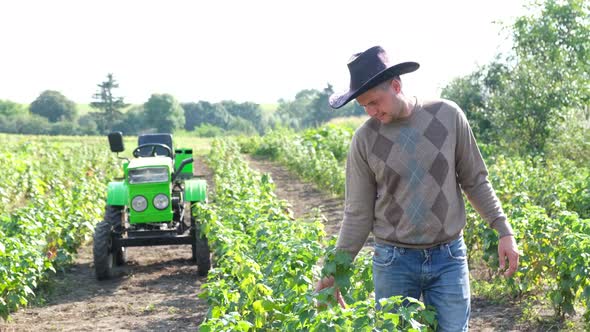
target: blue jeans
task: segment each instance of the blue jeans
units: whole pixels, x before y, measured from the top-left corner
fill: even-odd
[[[452,242],[427,249],[411,249],[380,244],[376,244],[373,259],[373,274],[376,300],[396,295],[419,299],[422,294],[425,305],[434,307],[437,313],[438,331],[467,331],[470,312],[470,290],[466,248],[462,237]]]

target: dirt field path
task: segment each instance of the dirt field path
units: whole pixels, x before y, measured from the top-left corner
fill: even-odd
[[[293,174],[281,166],[266,159],[256,159],[246,155],[245,157],[249,163],[250,167],[262,173],[269,173],[276,185],[275,191],[278,197],[288,201],[291,205],[295,218],[300,218],[315,214],[313,209],[319,209],[325,218],[326,233],[331,234],[336,234],[338,233],[343,213],[343,200],[328,194],[322,192],[313,185],[301,181],[298,176]]]
[[[134,247],[129,249],[129,264],[117,270],[116,277],[108,281],[96,281],[92,264],[92,245],[86,245],[80,249],[74,265],[58,275],[45,305],[22,309],[12,315],[12,321],[8,323],[0,323],[0,331],[167,331],[195,331],[206,315],[208,307],[205,301],[196,297],[200,292],[200,287],[207,279],[197,277],[197,268],[191,261],[191,246]],[[198,175],[205,175],[209,184],[212,184],[212,176],[201,160],[196,160],[195,170],[205,170]]]

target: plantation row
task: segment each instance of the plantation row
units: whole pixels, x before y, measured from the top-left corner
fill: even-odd
[[[352,138],[353,130],[349,128],[330,126],[317,129],[311,129],[299,134],[289,131],[275,131],[263,137],[248,137],[239,139],[241,152],[270,158],[279,162],[298,174],[303,178],[318,184],[318,186],[338,195],[343,195],[345,181],[343,168],[350,142]]]
[[[503,155],[492,146],[480,146],[490,173],[490,180],[503,204],[515,198],[543,207],[550,216],[561,211],[574,211],[582,218],[590,218],[590,169],[585,165],[578,165],[572,160],[544,160],[540,159],[526,160],[516,157],[507,157]],[[248,137],[239,139],[240,147],[242,152],[266,157],[280,162],[299,175],[339,195],[344,195],[344,165],[349,146],[354,130],[348,127],[336,126],[328,126],[317,129],[312,129],[299,133],[288,131],[275,131],[263,137]]]
[[[215,204],[196,206],[192,213],[205,224],[204,231],[215,251],[215,267],[210,272],[203,296],[210,305],[208,316],[201,326],[201,331],[250,331],[254,330],[309,331],[371,331],[375,330],[428,331],[435,327],[434,312],[424,309],[423,304],[415,300],[407,307],[402,307],[398,312],[376,311],[372,297],[371,258],[367,251],[362,251],[352,266],[348,255],[334,251],[334,239],[327,240],[320,220],[296,221],[289,217],[286,202],[278,199],[273,192],[274,186],[269,177],[250,170],[241,158],[237,144],[226,141],[214,141],[209,158],[210,164],[214,170],[216,191]],[[323,275],[334,275],[348,305],[348,309],[342,309],[336,302],[333,288],[314,294],[314,283]],[[401,303],[402,298],[390,298],[381,302],[388,310]]]
[[[86,144],[72,142],[62,143],[54,138],[50,141],[42,138],[1,135],[4,144],[0,145],[0,242],[0,316],[5,318],[20,306],[25,306],[35,294],[34,290],[58,269],[71,262],[72,258],[80,244],[92,235],[94,223],[102,218],[104,206],[104,193],[106,189],[106,180],[112,178],[114,174],[115,159],[103,148],[95,148]]]
[[[576,306],[585,306],[585,320],[590,323],[590,261],[590,190],[590,169],[568,160],[525,160],[521,158],[503,156],[489,146],[483,146],[482,150],[488,166],[491,181],[516,232],[522,253],[519,270],[513,279],[508,280],[512,295],[524,296],[536,294],[541,290],[549,290],[545,300],[554,307],[556,315],[573,314]],[[344,195],[344,165],[349,143],[353,133],[352,129],[337,127],[326,127],[299,133],[279,131],[263,137],[241,139],[240,143],[242,152],[266,156],[280,162],[304,178],[339,195]],[[465,238],[471,255],[478,255],[483,251],[483,257],[490,270],[496,270],[498,266],[497,247],[497,236],[468,204],[468,218]]]

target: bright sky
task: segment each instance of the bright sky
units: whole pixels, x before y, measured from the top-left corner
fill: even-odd
[[[387,50],[392,61],[417,61],[422,65],[418,71],[402,77],[406,93],[426,97],[438,96],[441,88],[454,77],[472,72],[477,66],[486,64],[500,51],[510,48],[510,42],[498,21],[510,24],[515,16],[527,13],[523,6],[524,0],[446,0],[330,1],[312,0],[282,1],[213,1],[53,0],[22,0],[0,2],[0,98],[29,104],[44,90],[57,90],[76,103],[88,103],[108,73],[112,73],[121,86],[114,92],[130,103],[143,103],[154,93],[170,93],[182,102],[205,100],[213,102],[228,99],[240,102],[275,103],[280,98],[292,100],[298,91],[311,88],[322,89],[330,82],[338,91],[347,89],[349,77],[346,64],[351,55],[375,45],[381,45]]]

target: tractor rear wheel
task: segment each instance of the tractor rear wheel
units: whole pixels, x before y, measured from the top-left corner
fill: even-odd
[[[114,227],[112,228],[116,230],[120,233],[123,230],[122,223],[123,208],[118,206],[113,206],[107,205],[105,212],[104,220],[110,223]],[[115,254],[115,263],[118,267],[127,263],[127,251],[125,247],[121,247]]]
[[[199,276],[206,276],[211,266],[210,254],[210,250],[207,238],[203,235],[201,235],[200,224],[195,223],[194,218],[192,218],[191,222],[193,226],[192,234],[193,238],[192,251],[192,259],[196,264],[198,268],[197,272]]]
[[[111,278],[114,260],[112,249],[112,236],[111,232],[112,226],[108,221],[102,221],[96,225],[94,236],[93,254],[96,276],[98,280],[103,280]]]

